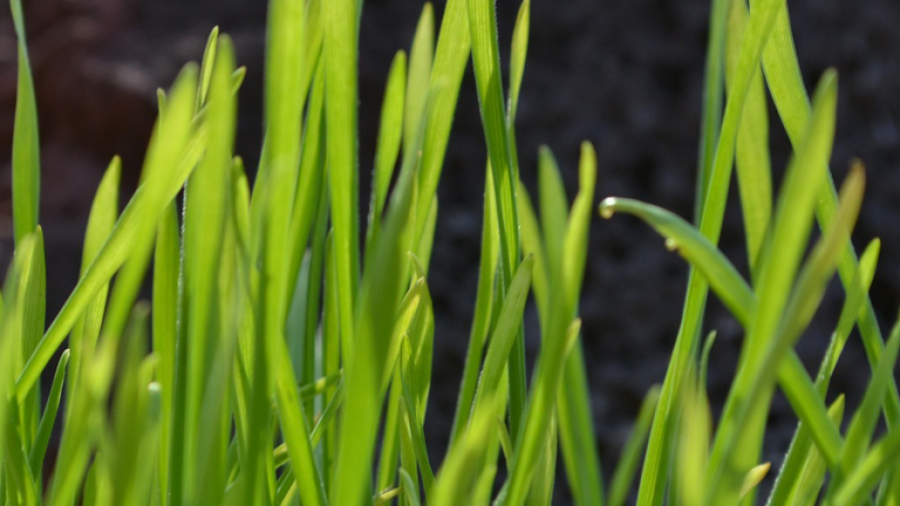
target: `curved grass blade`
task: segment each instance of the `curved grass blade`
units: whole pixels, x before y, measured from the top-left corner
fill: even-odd
[[[10,4],[17,40],[18,72],[12,151],[12,179],[13,221],[15,244],[19,245],[23,238],[34,231],[38,223],[40,192],[40,150],[37,106],[32,71],[29,59],[21,0],[11,0]]]
[[[712,164],[700,213],[699,226],[701,233],[716,244],[720,235],[735,149],[738,126],[752,77],[769,36],[776,16],[785,4],[785,0],[757,0],[738,59],[732,93],[728,98]],[[638,500],[638,506],[657,506],[663,502],[671,463],[672,444],[677,424],[677,411],[672,400],[678,391],[697,347],[707,294],[706,281],[692,272],[689,278],[681,328],[676,339],[675,349],[662,387],[660,405],[664,408],[656,412],[643,470]]]
[[[610,197],[600,203],[600,214],[605,218],[611,218],[616,211],[636,215],[645,221],[665,237],[667,248],[675,250],[699,270],[729,309],[743,325],[748,325],[756,306],[752,291],[736,269],[720,251],[695,228],[676,215],[656,206],[629,199]]]

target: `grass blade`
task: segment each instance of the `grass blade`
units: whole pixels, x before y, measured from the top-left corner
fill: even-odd
[[[26,40],[25,28],[22,11],[21,0],[11,0],[10,4],[17,39],[18,73],[12,152],[12,178],[13,220],[15,244],[19,244],[25,236],[34,232],[38,222],[40,191],[40,153],[37,106],[32,72]]]
[[[625,445],[611,481],[607,505],[612,506],[620,506],[625,504],[634,475],[638,468],[641,452],[645,445],[659,397],[659,387],[651,389],[645,397],[640,409],[637,420]],[[702,451],[691,451],[698,454]]]

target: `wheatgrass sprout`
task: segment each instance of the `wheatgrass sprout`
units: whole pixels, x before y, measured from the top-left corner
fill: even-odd
[[[123,162],[113,158],[91,205],[78,284],[45,331],[46,261],[38,213],[40,164],[36,100],[20,0],[10,1],[19,63],[12,160],[15,251],[0,302],[0,503],[34,505],[236,505],[310,506],[495,504],[509,506],[552,504],[566,486],[577,505],[622,505],[636,495],[639,506],[755,504],[762,480],[775,474],[769,505],[888,505],[900,498],[900,399],[893,371],[900,349],[900,324],[884,343],[869,297],[881,244],[871,242],[858,261],[849,238],[862,204],[866,171],[855,163],[838,194],[827,169],[834,137],[838,91],[836,73],[826,71],[810,101],[802,81],[784,0],[712,0],[694,223],[647,203],[615,196],[601,201],[600,215],[633,214],[654,228],[691,267],[682,321],[665,381],[648,393],[608,486],[604,486],[592,415],[579,309],[598,177],[598,155],[590,143],[582,143],[575,198],[566,195],[563,172],[549,148],[540,148],[534,201],[522,181],[532,168],[519,166],[516,125],[531,30],[531,1],[522,1],[510,41],[500,41],[493,0],[448,0],[442,13],[425,2],[408,52],[398,51],[387,73],[367,217],[360,217],[357,86],[362,0],[270,0],[266,42],[264,139],[260,165],[252,178],[235,152],[238,93],[245,75],[227,35],[213,28],[200,64],[188,64],[168,91],[158,92],[159,114],[136,192],[120,211],[118,197]],[[487,148],[479,275],[468,347],[446,457],[437,462],[425,441],[435,339],[435,312],[428,281],[439,211],[437,192],[462,81],[471,59]],[[746,330],[740,359],[722,413],[713,418],[705,383],[715,331],[703,342],[705,302],[710,288]],[[844,307],[815,377],[809,374],[794,350],[836,271],[847,289]],[[828,391],[832,373],[856,325],[872,367],[872,381],[859,401]],[[800,422],[780,469],[760,460],[767,412],[777,388],[783,392]],[[749,279],[717,248],[733,168],[740,192]],[[766,93],[772,97],[795,151],[775,198],[772,180]],[[526,371],[524,313],[530,298],[537,309],[540,347],[533,372]],[[152,264],[152,298],[137,299]],[[508,73],[502,68],[500,46],[510,44]],[[41,393],[39,380],[53,369],[52,388]],[[823,233],[809,250],[815,219]]]

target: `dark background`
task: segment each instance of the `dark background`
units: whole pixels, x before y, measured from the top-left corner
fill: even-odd
[[[263,0],[33,0],[24,2],[39,104],[43,170],[41,216],[47,243],[49,315],[54,315],[77,280],[81,239],[94,190],[111,156],[121,153],[125,163],[124,197],[136,183],[143,153],[155,116],[155,88],[168,86],[183,63],[199,59],[209,30],[216,24],[235,39],[239,61],[249,69],[242,92],[238,150],[253,166],[260,145],[265,7]],[[576,190],[578,146],[583,139],[595,143],[600,164],[596,201],[611,194],[641,198],[689,218],[692,210],[709,0],[533,1],[531,39],[518,123],[522,178],[534,189],[536,149],[545,143],[556,151],[571,198]],[[880,235],[884,245],[872,297],[884,330],[894,321],[900,299],[900,236],[895,226],[900,214],[900,64],[900,4],[893,0],[791,0],[789,4],[804,78],[810,89],[828,65],[840,73],[839,121],[832,165],[836,179],[841,180],[852,157],[860,157],[868,166],[868,189],[855,238],[859,246]],[[606,221],[597,218],[593,225],[581,310],[595,425],[606,475],[611,472],[646,390],[663,379],[680,316],[688,268],[645,226],[629,216]],[[465,79],[439,192],[441,206],[430,279],[437,317],[434,377],[426,431],[435,465],[442,459],[453,413],[473,308],[479,247],[485,152],[471,69]],[[394,52],[410,45],[421,1],[370,0],[365,3],[360,46],[360,169],[366,196],[384,81]],[[4,13],[0,31],[0,252],[4,265],[12,252],[9,152],[15,97],[15,40],[8,14]],[[706,327],[720,332],[711,360],[710,389],[713,401],[721,403],[727,391],[740,345],[740,327],[715,300],[711,302]],[[840,309],[841,291],[833,286],[798,349],[808,364],[818,363]],[[836,373],[831,395],[848,392],[848,409],[853,409],[870,374],[861,347],[853,337]],[[796,421],[785,401],[778,396],[773,407],[765,455],[777,469]],[[744,272],[743,232],[736,204],[727,213],[721,247]],[[786,137],[773,112],[772,143],[777,185],[790,152]],[[498,7],[501,47],[508,48],[518,2],[500,0]],[[527,317],[530,361],[538,349],[536,317]],[[557,486],[558,503],[569,499],[564,482]],[[439,22],[444,2],[435,2]]]

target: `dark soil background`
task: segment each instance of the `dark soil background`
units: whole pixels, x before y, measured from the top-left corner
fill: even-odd
[[[81,240],[92,195],[110,157],[121,153],[125,162],[125,194],[134,187],[155,114],[155,88],[169,85],[183,63],[200,58],[208,31],[217,24],[235,39],[239,61],[249,68],[242,94],[238,148],[253,167],[260,143],[265,6],[263,0],[30,0],[25,7],[39,103],[43,169],[41,216],[46,235],[51,316],[55,314],[77,279]],[[709,0],[533,1],[530,49],[518,122],[523,179],[533,188],[538,145],[547,143],[557,154],[571,196],[576,189],[578,145],[584,139],[594,142],[601,165],[596,196],[620,195],[641,198],[689,217],[692,209]],[[900,30],[900,4],[893,0],[793,0],[789,2],[804,77],[810,89],[827,66],[837,67],[841,77],[838,131],[832,166],[838,181],[854,156],[867,162],[869,185],[855,239],[859,246],[880,235],[883,243],[879,273],[873,288],[873,300],[884,329],[895,319],[900,297],[900,201]],[[581,309],[595,424],[605,473],[610,474],[647,388],[662,381],[678,325],[687,274],[686,264],[663,247],[663,241],[637,220],[623,216],[605,222],[598,217],[591,230],[590,251]],[[430,283],[437,311],[434,381],[426,431],[434,463],[443,458],[462,368],[475,291],[485,151],[471,69],[465,80],[439,192],[441,206]],[[362,22],[360,87],[361,173],[368,180],[384,83],[394,51],[409,47],[421,5],[420,1],[368,0]],[[9,150],[15,98],[15,41],[9,17],[4,13],[0,30],[0,252],[4,265],[11,253]],[[711,398],[720,403],[726,393],[740,345],[740,326],[713,300],[707,319],[707,328],[719,330],[710,377]],[[841,306],[841,291],[834,286],[798,349],[808,364],[817,363]],[[832,387],[834,394],[847,391],[852,409],[870,375],[861,346],[851,339]],[[786,402],[778,397],[773,408],[765,456],[777,469],[796,422]],[[743,234],[736,206],[729,208],[721,247],[743,267]],[[508,47],[518,2],[499,1],[501,47]],[[777,183],[790,150],[782,128],[775,122],[772,137]],[[533,315],[527,332],[531,359],[539,348]],[[557,503],[570,502],[564,482],[558,483]],[[444,1],[435,2],[440,15]]]

